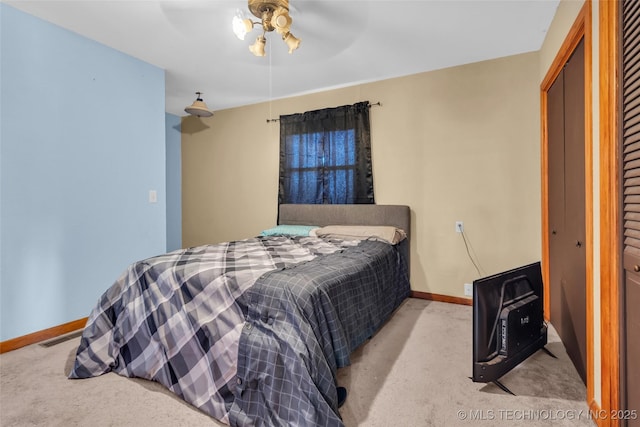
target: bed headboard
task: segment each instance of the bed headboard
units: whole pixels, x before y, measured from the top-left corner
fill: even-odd
[[[316,225],[320,226],[333,225],[382,225],[393,226],[403,229],[407,235],[407,239],[400,244],[400,248],[409,266],[409,254],[411,231],[410,206],[399,205],[351,204],[280,204],[279,210],[278,224],[305,225]]]

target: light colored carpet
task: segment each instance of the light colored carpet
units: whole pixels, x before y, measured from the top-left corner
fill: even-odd
[[[409,298],[381,330],[370,340],[354,352],[351,366],[338,371],[339,384],[348,388],[349,396],[341,411],[346,426],[468,426],[473,425],[500,426],[595,425],[589,418],[584,386],[572,365],[555,331],[550,327],[548,348],[559,358],[554,359],[540,350],[501,379],[517,396],[508,395],[493,384],[474,383],[470,380],[472,361],[472,307]],[[109,374],[85,380],[68,380],[65,375],[70,369],[79,341],[77,337],[50,347],[37,344],[0,355],[0,425],[4,427],[17,426],[208,426],[222,425],[181,400],[156,383]]]

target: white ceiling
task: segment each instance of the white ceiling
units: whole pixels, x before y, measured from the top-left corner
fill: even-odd
[[[289,0],[293,23],[290,31],[302,41],[299,49],[289,56],[286,46],[275,32],[267,34],[267,57],[254,57],[247,48],[260,33],[256,29],[242,42],[232,34],[231,21],[238,8],[248,13],[246,0],[183,0],[167,1],[145,0],[132,1],[116,0],[1,0],[5,3],[166,70],[166,111],[179,116],[185,115],[183,108],[195,100],[195,91],[201,91],[209,108],[216,110],[406,75],[539,50],[560,0]]]

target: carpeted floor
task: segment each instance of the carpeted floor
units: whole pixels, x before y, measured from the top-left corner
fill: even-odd
[[[548,348],[559,358],[555,360],[541,350],[503,377],[501,382],[517,395],[508,395],[493,384],[474,383],[468,378],[471,374],[472,307],[409,298],[380,331],[352,355],[352,365],[338,371],[339,384],[348,388],[349,396],[341,411],[346,426],[467,426],[479,424],[489,426],[594,426],[594,422],[589,419],[584,386],[572,365],[555,331],[550,327]],[[222,425],[176,397],[158,384],[149,381],[124,378],[114,374],[83,380],[68,380],[65,375],[70,369],[80,338],[76,337],[48,347],[37,344],[0,355],[0,425],[4,427],[17,426],[208,426]]]

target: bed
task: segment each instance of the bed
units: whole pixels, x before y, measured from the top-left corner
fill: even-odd
[[[410,210],[406,205],[280,205],[276,229],[249,239],[183,249],[133,263],[101,297],[89,316],[69,378],[89,378],[110,372],[157,381],[183,399],[216,419],[233,426],[341,426],[336,379],[337,369],[350,365],[349,355],[376,332],[409,295],[409,264]]]

